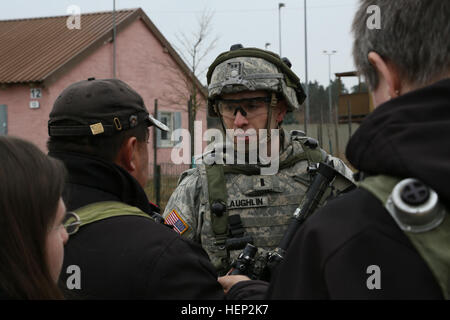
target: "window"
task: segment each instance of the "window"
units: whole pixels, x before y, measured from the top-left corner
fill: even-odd
[[[0,105],[0,135],[6,135],[8,134],[7,119],[7,106],[5,105]]]
[[[172,113],[166,112],[161,112],[160,114],[160,118],[159,120],[163,123],[172,131],[173,129]],[[161,131],[161,145],[162,147],[166,147],[171,146],[170,135],[171,137],[171,132]]]
[[[170,131],[168,132],[157,129],[157,147],[163,147],[161,148],[169,147],[173,147],[175,144],[175,142],[171,141],[172,132],[177,129],[182,127],[181,124],[181,112],[177,112],[159,111],[158,114],[158,120],[165,124],[165,125],[169,127]]]

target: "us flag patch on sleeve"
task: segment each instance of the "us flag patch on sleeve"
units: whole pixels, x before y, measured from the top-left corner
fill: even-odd
[[[172,225],[174,230],[181,235],[186,231],[187,231],[189,227],[188,226],[182,219],[176,211],[174,208],[171,213],[164,219],[165,224]]]

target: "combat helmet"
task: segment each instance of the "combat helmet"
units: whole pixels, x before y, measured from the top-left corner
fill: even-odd
[[[224,52],[218,56],[209,68],[207,73],[208,95],[208,114],[212,117],[218,117],[214,104],[215,99],[222,94],[249,91],[263,90],[272,92],[282,96],[287,101],[288,112],[298,109],[305,100],[306,96],[299,79],[290,68],[291,64],[287,58],[282,58],[278,55],[269,51],[256,48],[245,48],[240,44],[232,45],[229,51]]]

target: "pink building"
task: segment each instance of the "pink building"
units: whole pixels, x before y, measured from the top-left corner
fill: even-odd
[[[48,117],[54,101],[62,90],[72,83],[92,77],[99,79],[116,77],[124,81],[141,94],[148,109],[153,114],[156,98],[158,106],[158,118],[167,124],[171,129],[188,128],[187,102],[189,98],[189,90],[186,84],[190,82],[191,74],[187,66],[169,43],[141,9],[117,11],[115,15],[116,34],[115,49],[113,39],[113,12],[108,12],[85,14],[78,16],[66,16],[0,21],[0,134],[14,135],[31,141],[45,151],[48,136],[47,125]],[[157,163],[171,163],[170,157],[173,145],[170,134],[157,134]],[[194,82],[198,89],[199,94],[197,98],[201,103],[195,119],[202,121],[203,131],[207,128],[205,101],[207,91],[195,77]],[[149,159],[153,162],[153,137],[150,136]]]

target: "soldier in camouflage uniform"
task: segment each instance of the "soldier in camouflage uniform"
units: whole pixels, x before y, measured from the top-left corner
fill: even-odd
[[[229,164],[225,161],[216,161],[224,158],[225,154],[217,147],[203,156],[203,163],[183,173],[180,178],[176,189],[169,200],[163,215],[167,224],[174,224],[174,230],[186,237],[201,244],[208,254],[220,274],[224,274],[230,269],[232,260],[236,258],[249,236],[251,236],[260,258],[278,246],[295,210],[299,205],[311,181],[310,169],[315,167],[320,161],[327,161],[340,173],[330,189],[322,199],[353,186],[352,173],[341,160],[331,157],[318,147],[317,141],[307,137],[300,131],[286,132],[280,126],[285,114],[299,108],[305,97],[299,78],[292,71],[288,60],[270,52],[254,48],[244,48],[240,45],[234,45],[231,50],[218,56],[209,69],[207,77],[208,81],[208,111],[211,116],[219,117],[224,129],[241,129],[247,133],[254,129],[259,140],[264,139],[268,142],[272,139],[279,143],[278,171],[271,175],[263,175],[261,169],[267,167],[260,163],[250,164],[249,157],[249,136],[238,134],[232,137],[227,131],[227,139],[234,145],[243,140],[246,146],[246,164]],[[238,251],[230,247],[230,240],[243,240]],[[278,136],[272,136],[270,129],[280,129]],[[267,129],[267,136],[260,135],[258,129]],[[216,163],[211,165],[207,158],[214,157]]]

